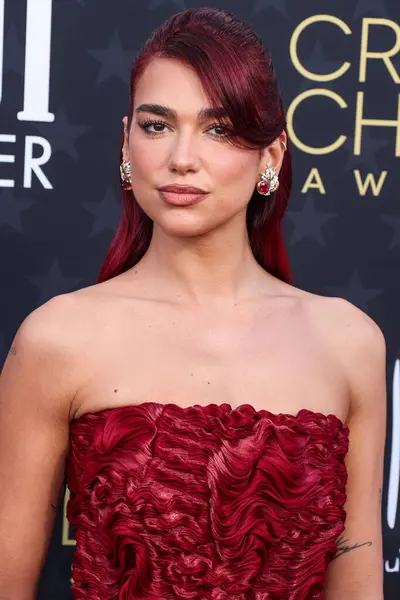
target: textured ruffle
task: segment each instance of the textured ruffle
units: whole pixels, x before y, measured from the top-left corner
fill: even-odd
[[[73,528],[76,542],[72,573],[72,594],[78,600],[283,600],[323,600],[323,589],[328,565],[337,550],[336,540],[344,530],[347,473],[344,461],[349,445],[349,429],[338,417],[303,409],[296,415],[271,413],[245,404],[233,409],[229,404],[194,405],[186,408],[170,403],[145,402],[139,405],[105,409],[96,413],[89,413],[72,422],[67,470],[70,497],[67,507],[67,517]]]

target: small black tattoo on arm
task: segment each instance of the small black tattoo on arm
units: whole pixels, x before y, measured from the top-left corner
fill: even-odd
[[[62,503],[65,492],[65,491],[62,486],[59,492],[59,496],[58,496],[56,504],[51,503],[51,507],[54,512],[57,513],[58,510]]]
[[[365,542],[361,544],[357,544],[357,543],[351,546],[345,545],[346,540],[342,537],[340,537],[337,542],[338,550],[337,554],[333,557],[334,559],[339,557],[340,555],[348,552],[356,548],[363,547],[361,546],[367,545],[371,546],[372,542],[371,541]]]
[[[11,346],[10,351],[9,349],[9,354],[17,355],[16,354],[16,348],[15,346]]]

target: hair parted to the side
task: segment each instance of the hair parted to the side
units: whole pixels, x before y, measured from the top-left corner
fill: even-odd
[[[187,9],[174,15],[153,31],[133,62],[130,84],[130,102],[128,116],[128,132],[132,121],[136,84],[149,63],[156,58],[170,58],[179,60],[195,69],[212,107],[223,106],[226,110],[233,127],[234,135],[228,138],[228,142],[238,147],[256,150],[271,144],[286,129],[286,118],[272,61],[260,38],[250,26],[225,9],[203,7]],[[255,258],[264,269],[281,280],[290,283],[290,267],[282,232],[282,222],[292,187],[292,170],[289,140],[279,175],[279,188],[269,196],[261,196],[256,188],[248,204],[246,220],[250,244]],[[123,212],[119,226],[109,248],[98,278],[98,283],[109,279],[131,268],[143,257],[151,241],[153,223],[137,202],[132,190],[122,190]],[[122,141],[118,169],[122,159]]]

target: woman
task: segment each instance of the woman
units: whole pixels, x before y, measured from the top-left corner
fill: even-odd
[[[1,376],[0,449],[0,534],[2,553],[0,576],[1,599],[34,599],[52,530],[57,499],[66,472],[70,494],[66,513],[76,536],[72,591],[76,599],[155,599],[383,600],[380,509],[386,416],[385,343],[381,330],[368,316],[344,299],[318,296],[292,286],[280,227],[291,189],[291,162],[284,111],[271,59],[253,30],[224,9],[198,8],[177,13],[152,34],[133,64],[129,112],[124,120],[120,167],[125,212],[96,285],[54,298],[30,314],[18,330]],[[195,186],[195,191],[166,186]]]

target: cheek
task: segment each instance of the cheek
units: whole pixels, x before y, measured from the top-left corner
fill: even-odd
[[[241,157],[235,156],[232,160],[223,161],[219,160],[213,164],[213,171],[215,174],[215,179],[221,191],[225,191],[239,197],[249,198],[253,192],[258,179],[257,170],[257,166],[255,162],[255,157],[247,155]]]
[[[135,144],[131,150],[130,157],[131,155],[131,164],[132,180],[139,181],[144,179],[149,180],[155,174],[162,159],[160,155],[160,151],[157,151],[157,148],[150,148],[148,144]]]

